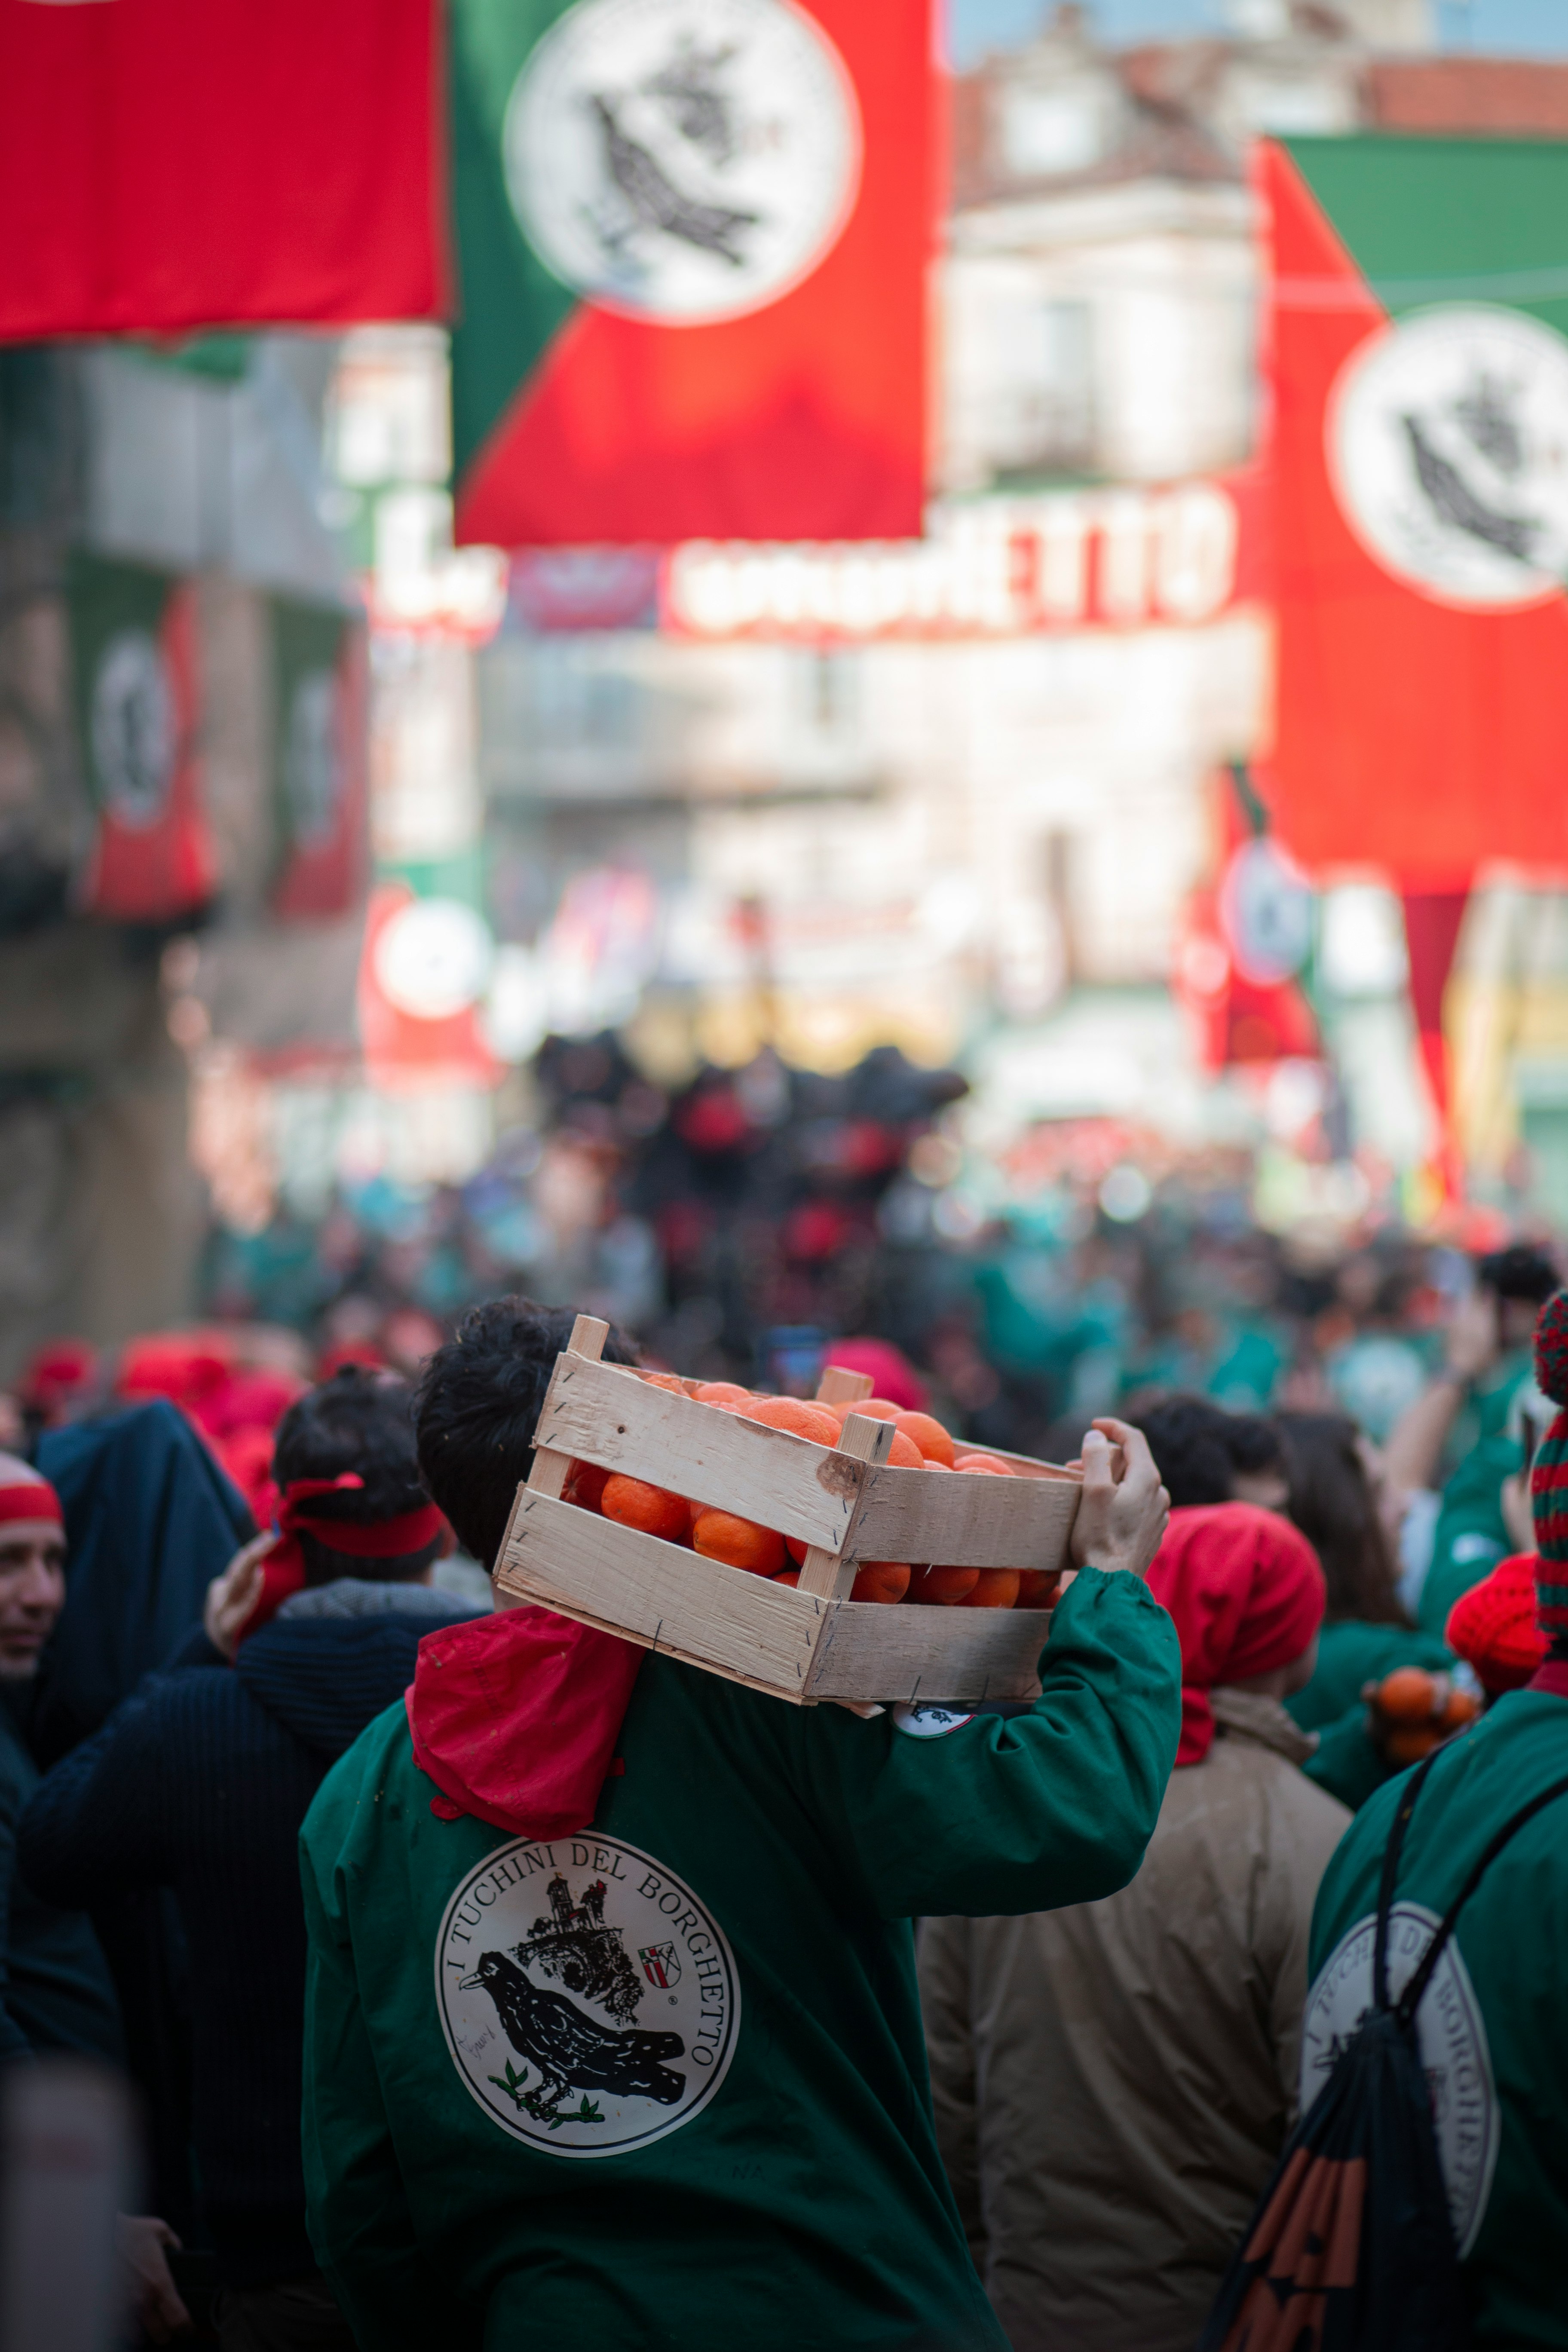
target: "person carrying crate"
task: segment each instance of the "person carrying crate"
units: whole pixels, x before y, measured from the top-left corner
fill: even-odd
[[[1085,1439],[1083,1495],[1072,1546],[1080,1570],[1056,1610],[1036,1701],[1001,1714],[795,1706],[538,1609],[510,1611],[426,1643],[407,1706],[384,1713],[322,1784],[300,1838],[310,1946],[303,2143],[312,2242],[364,2352],[412,2352],[466,2326],[492,2351],[551,2341],[626,2347],[744,2342],[748,2352],[797,2352],[805,2346],[1005,2347],[973,2268],[931,2126],[910,1921],[925,1914],[1030,1912],[1110,1895],[1134,1875],[1156,1821],[1181,1727],[1180,1644],[1144,1582],[1169,1503],[1140,1434],[1108,1422]],[[430,1489],[475,1557],[496,1560],[546,1387],[573,1318],[511,1298],[477,1308],[428,1365],[416,1409],[420,1459]]]

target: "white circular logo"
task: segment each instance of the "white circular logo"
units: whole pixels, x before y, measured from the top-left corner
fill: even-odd
[[[390,919],[376,939],[373,962],[377,982],[394,1008],[417,1019],[449,1019],[472,1006],[484,992],[493,962],[494,944],[483,918],[462,901],[441,897],[412,900]]]
[[[325,668],[306,673],[297,683],[290,700],[283,763],[283,780],[291,828],[297,842],[316,846],[330,838],[337,821],[342,795],[342,770],[338,725],[338,684],[333,671]]]
[[[973,1719],[973,1714],[930,1703],[903,1703],[891,1710],[894,1727],[910,1737],[927,1739],[948,1736]]]
[[[144,831],[155,825],[163,814],[174,778],[178,748],[174,700],[163,657],[152,634],[131,628],[111,636],[99,661],[91,690],[90,735],[93,762],[104,803],[118,822],[131,831]]]
[[[1416,2039],[1429,2090],[1437,2146],[1459,2256],[1468,2255],[1479,2232],[1491,2187],[1500,2137],[1500,2119],[1482,2014],[1457,1943],[1449,1938],[1416,2015]],[[1304,2114],[1322,2089],[1337,2058],[1371,2007],[1375,1918],[1368,1916],[1347,1933],[1325,1964],[1310,1994],[1303,2026],[1300,2105]],[[1401,1902],[1391,1913],[1387,1978],[1389,1999],[1394,2000],[1410,1979],[1440,1922],[1436,1915],[1420,1906]]]
[[[590,1833],[547,1843],[518,1840],[493,1853],[458,1887],[443,1920],[436,1954],[437,2000],[450,2052],[472,2095],[502,2129],[533,2147],[565,2158],[594,2158],[647,2147],[689,2122],[715,2094],[732,2058],[739,2027],[740,1985],[731,1948],[712,1916],[683,1882],[639,1849]]]
[[[1328,464],[1340,506],[1359,541],[1387,572],[1441,603],[1468,608],[1505,608],[1537,603],[1562,592],[1568,571],[1568,341],[1523,313],[1480,304],[1435,307],[1391,325],[1359,346],[1344,364],[1330,400],[1326,426]]]
[[[513,213],[539,256],[555,275],[605,309],[679,325],[731,318],[771,303],[816,268],[837,241],[852,208],[859,180],[860,129],[853,83],[823,30],[787,0],[578,0],[530,53],[510,96],[502,132],[502,162]]]
[[[1220,917],[1237,970],[1251,985],[1279,985],[1302,968],[1311,947],[1313,896],[1306,876],[1273,840],[1264,837],[1248,842],[1235,853],[1223,877],[1219,895]]]

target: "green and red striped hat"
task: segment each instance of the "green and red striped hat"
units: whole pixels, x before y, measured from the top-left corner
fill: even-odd
[[[1568,1643],[1568,1409],[1559,1410],[1537,1449],[1530,1480],[1537,1548],[1536,1591],[1537,1622],[1551,1645]],[[1535,1339],[1536,1381],[1542,1391],[1561,1408],[1568,1408],[1568,1289],[1559,1291],[1544,1304],[1539,1317]]]

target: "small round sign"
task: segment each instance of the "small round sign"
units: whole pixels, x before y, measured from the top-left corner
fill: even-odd
[[[396,1010],[417,1019],[447,1020],[475,1005],[486,988],[494,959],[494,942],[482,917],[462,901],[440,897],[412,900],[390,918],[375,940],[373,968],[383,992]]]
[[[1561,593],[1568,572],[1568,341],[1526,313],[1482,304],[1439,305],[1394,321],[1360,344],[1344,363],[1328,403],[1326,453],[1336,498],[1351,529],[1381,568],[1436,602],[1463,608],[1495,609],[1528,605]]]
[[[447,1905],[435,1951],[437,2003],[449,2051],[469,2093],[501,2130],[543,2153],[570,2159],[605,2157],[647,2147],[685,2126],[713,2098],[733,2057],[739,2026],[740,1988],[733,1955],[715,1919],[688,1885],[656,1859],[622,1842],[586,1832],[580,1838],[504,1844],[465,1877]]]
[[[837,241],[858,194],[862,141],[853,82],[822,28],[788,0],[578,0],[531,52],[511,90],[502,130],[502,158],[509,196],[519,225],[547,268],[599,307],[669,324],[697,324],[741,315],[772,303],[815,269]]]

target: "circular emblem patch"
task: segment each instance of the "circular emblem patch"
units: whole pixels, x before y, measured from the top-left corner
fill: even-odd
[[[1568,341],[1525,314],[1484,305],[1445,305],[1395,322],[1357,348],[1342,368],[1329,404],[1326,429],[1330,471],[1344,518],[1370,554],[1391,574],[1444,604],[1481,609],[1525,605],[1561,593],[1568,568]]]
[[[472,2095],[501,2128],[538,2149],[566,2158],[594,2158],[647,2147],[689,2122],[718,2090],[733,2053],[739,2021],[739,1982],[732,1954],[716,1921],[683,1882],[636,1847],[589,1836],[544,1843],[516,1841],[490,1855],[455,1892],[442,1924],[436,1960],[437,2001],[450,2052]]]
[[[910,1737],[927,1739],[948,1736],[973,1719],[973,1714],[931,1703],[906,1704],[895,1706],[891,1712],[894,1727]]]
[[[1416,2014],[1417,2042],[1429,2089],[1436,2139],[1459,2255],[1468,2254],[1480,2227],[1491,2186],[1500,2136],[1500,2120],[1481,2011],[1458,1948],[1450,1938]],[[1311,1989],[1303,2024],[1300,2099],[1303,2114],[1321,2092],[1337,2057],[1370,2008],[1375,1921],[1370,1915],[1343,1937]],[[1411,1978],[1440,1922],[1436,1914],[1413,1904],[1395,1904],[1391,1915],[1388,1972],[1389,1996],[1394,2000]]]
[[[325,668],[306,673],[296,684],[289,705],[284,758],[284,785],[293,835],[302,845],[318,845],[330,838],[336,824],[342,793],[342,778],[338,728],[338,686],[334,672]]]
[[[130,628],[110,637],[100,659],[91,689],[90,732],[93,764],[104,803],[118,822],[132,832],[153,827],[163,814],[173,782],[176,757],[176,730],[174,698],[163,658],[152,634]]]
[[[511,206],[525,235],[552,272],[604,308],[672,323],[699,323],[739,315],[773,302],[817,266],[840,236],[858,187],[861,132],[852,81],[822,30],[786,0],[578,0],[530,54],[510,96],[502,133],[502,162]]]

